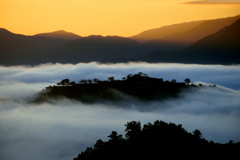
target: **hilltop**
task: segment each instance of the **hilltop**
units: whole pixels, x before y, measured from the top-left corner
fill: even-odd
[[[70,40],[74,40],[82,38],[82,37],[76,34],[69,32],[67,32],[63,30],[59,30],[57,31],[46,33],[42,33],[34,35],[34,36],[39,37],[45,37],[50,38],[61,39]]]
[[[92,80],[82,80],[78,83],[65,79],[57,83],[57,86],[51,86],[47,87],[38,94],[34,102],[40,102],[45,101],[51,98],[55,99],[61,97],[65,97],[71,99],[78,100],[85,103],[92,103],[106,101],[114,101],[118,102],[127,101],[130,99],[137,99],[141,101],[158,100],[164,100],[168,98],[177,98],[180,92],[196,85],[190,85],[190,79],[186,78],[184,82],[178,82],[174,79],[170,81],[166,80],[164,82],[162,78],[156,78],[150,77],[140,71],[139,73],[134,75],[130,74],[125,77],[121,80],[115,80],[114,77],[109,77],[107,81],[101,81],[96,78]]]
[[[36,65],[35,58],[49,51],[59,47],[70,41],[66,39],[59,39],[47,37],[35,36],[29,36],[18,34],[13,33],[3,28],[0,28],[0,65]]]

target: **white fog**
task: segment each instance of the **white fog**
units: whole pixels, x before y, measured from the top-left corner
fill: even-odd
[[[92,145],[99,139],[107,140],[107,136],[114,130],[124,135],[124,124],[132,120],[140,121],[142,125],[146,123],[161,120],[178,124],[182,124],[185,129],[190,132],[196,129],[201,131],[205,139],[220,143],[226,143],[230,140],[236,142],[240,142],[240,85],[239,81],[240,77],[240,66],[205,65],[165,64],[132,63],[128,64],[108,64],[86,63],[80,63],[75,65],[69,64],[49,64],[32,67],[21,66],[9,67],[0,66],[0,160],[11,160],[15,159],[22,160],[30,159],[41,160],[71,160],[87,147]],[[141,72],[148,74],[151,77],[163,78],[165,80],[170,80],[175,79],[179,82],[183,82],[185,78],[190,78],[195,84],[202,83],[204,87],[198,87],[198,89],[190,90],[181,94],[180,98],[176,99],[168,99],[164,101],[160,101],[142,102],[127,95],[123,95],[131,101],[119,103],[111,102],[104,102],[100,104],[85,104],[64,98],[47,103],[36,104],[27,102],[31,97],[46,87],[66,78],[77,82],[83,79],[89,79],[98,78],[104,80],[111,76],[120,79],[129,74],[135,74]],[[216,84],[217,87],[209,87],[208,84]]]

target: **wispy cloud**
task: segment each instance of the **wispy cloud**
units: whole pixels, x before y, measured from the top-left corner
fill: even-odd
[[[183,3],[186,4],[236,4],[240,5],[240,0],[200,0],[198,1],[190,1]]]

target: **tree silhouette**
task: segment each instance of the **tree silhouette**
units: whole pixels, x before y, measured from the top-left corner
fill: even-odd
[[[188,84],[192,81],[188,78],[187,78],[183,81]]]
[[[140,121],[136,122],[137,121],[134,121],[130,122],[126,122],[128,123],[123,126],[126,126],[125,132],[127,132],[125,135],[125,137],[128,139],[126,140],[131,140],[129,139],[134,140],[136,137],[137,139],[138,134],[140,134],[141,130],[141,125]]]
[[[104,144],[104,140],[103,142],[100,138],[99,140],[97,140],[94,146],[94,148],[95,150],[100,149],[104,146],[105,142]]]
[[[110,82],[114,81],[114,77],[108,77],[108,81],[112,81]]]
[[[77,83],[73,81],[72,80],[69,84],[73,86]]]
[[[59,86],[63,84],[60,82],[55,83]]]
[[[85,80],[83,79],[80,81],[78,82],[82,83],[85,83]]]
[[[92,80],[90,79],[89,79],[86,81],[90,84],[92,84]]]
[[[95,78],[93,80],[94,83],[99,83],[99,79]]]
[[[83,84],[87,84],[87,81],[89,81],[85,79],[81,80],[85,83]]]
[[[172,79],[171,82],[172,83],[176,83],[177,82],[176,79]]]
[[[200,130],[196,129],[193,131],[193,135],[197,138],[202,138],[202,134]]]
[[[129,74],[126,76],[128,80],[130,78],[134,75],[131,74]]]
[[[63,79],[61,82],[62,85],[68,85],[70,81],[69,79]]]
[[[116,147],[117,146],[121,144],[123,140],[122,135],[118,135],[116,131],[112,131],[112,133],[107,137],[111,138],[109,139],[109,143],[110,143],[114,146]]]
[[[126,77],[122,77],[122,80],[126,80],[127,78]]]

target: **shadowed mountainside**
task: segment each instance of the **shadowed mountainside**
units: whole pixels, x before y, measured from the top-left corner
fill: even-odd
[[[231,159],[238,155],[240,147],[240,142],[236,143],[229,141],[229,143],[223,144],[215,143],[212,141],[208,142],[206,139],[202,138],[202,134],[200,130],[196,129],[192,132],[188,132],[183,128],[181,124],[167,123],[166,122],[157,120],[153,124],[149,122],[142,127],[140,121],[133,121],[125,123],[125,138],[120,134],[119,136],[116,131],[112,131],[112,133],[108,136],[109,140],[108,141],[104,141],[100,139],[97,140],[93,147],[87,147],[85,151],[83,151],[75,158],[72,160],[93,160],[102,159],[109,160],[115,159],[120,160],[124,159],[128,160],[141,159],[159,159],[163,157],[170,159],[176,159],[183,158],[188,160],[193,159],[196,157],[200,159],[208,158],[213,159],[217,159],[222,158],[227,159]]]
[[[186,57],[186,61],[184,62],[189,62],[210,63],[229,64],[234,63],[239,64],[240,62],[240,19],[230,26],[224,28],[218,32],[202,39],[190,46],[182,51],[183,52],[182,56]]]
[[[169,52],[155,51],[151,53],[146,56],[137,59],[137,61],[156,62],[169,62],[188,63],[211,64],[240,64],[240,29],[239,31],[240,25],[240,19],[231,25],[226,27],[215,33],[200,40],[181,51],[177,52]]]
[[[63,39],[57,39],[44,37],[32,36],[26,36],[12,33],[5,29],[1,28],[0,31],[0,65],[35,65],[34,59],[39,56],[51,50],[69,42],[69,40]]]
[[[81,38],[81,37],[72,33],[63,31],[59,31],[48,33],[39,34],[34,36],[26,36],[12,33],[4,29],[0,29],[0,65],[36,65],[44,63],[75,63],[96,61],[104,63],[111,63],[135,61],[158,62],[198,63],[205,64],[239,64],[239,33],[237,28],[240,26],[234,23],[236,28],[232,27],[221,29],[222,27],[232,23],[238,16],[234,17],[212,20],[201,21],[185,23],[169,26],[165,26],[160,29],[164,34],[177,31],[178,33],[163,37],[160,43],[153,41],[143,44],[131,39],[117,36],[109,36],[105,37],[101,36],[90,36]],[[178,50],[204,36],[205,36],[213,32],[213,34],[203,38],[181,51],[165,51],[168,50]],[[153,32],[158,36],[159,30],[149,31],[149,34]],[[178,32],[179,29],[186,32]],[[216,32],[219,28],[221,31]]]
[[[42,33],[34,35],[34,36],[39,37],[53,38],[58,39],[74,40],[82,38],[82,37],[73,33],[64,31],[65,30],[58,30],[60,31],[56,31],[48,33]]]
[[[166,36],[174,34],[174,33],[185,32],[197,26],[203,22],[204,22],[204,20],[202,21],[198,21],[188,22],[177,24],[169,25],[154,29],[149,29],[151,30],[144,31],[141,33],[137,35],[129,37],[131,39],[133,39],[140,42],[140,43],[144,43],[149,41],[162,38]]]
[[[171,34],[164,37],[152,40],[149,41],[144,44],[146,47],[150,47],[156,49],[156,50],[171,51],[178,51],[183,49],[194,43],[199,40],[205,37],[215,33],[222,29],[223,28],[232,24],[240,18],[240,16],[236,16],[236,17],[225,18],[212,20],[200,21],[201,23],[194,27],[186,31],[175,32],[174,34]]]
[[[151,49],[147,49],[142,46],[139,42],[126,38],[115,36],[109,36],[105,37],[101,36],[88,36],[90,37],[86,37],[73,41],[72,41],[64,45],[37,58],[39,64],[40,63],[45,63],[49,62],[56,63],[54,62],[65,63],[77,63],[82,62],[99,61],[103,59],[118,58],[124,57],[131,58],[135,58],[146,55],[146,53],[152,51]]]

